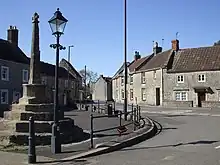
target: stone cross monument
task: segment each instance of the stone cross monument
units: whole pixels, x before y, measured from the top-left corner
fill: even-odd
[[[36,13],[34,13],[34,15],[32,18],[33,29],[32,34],[31,56],[30,65],[30,69],[29,80],[28,84],[23,84],[23,96],[19,101],[19,103],[24,104],[38,104],[47,103],[47,99],[45,96],[45,85],[41,84],[41,79],[40,72],[41,74],[40,65],[40,58],[39,39],[39,15]]]

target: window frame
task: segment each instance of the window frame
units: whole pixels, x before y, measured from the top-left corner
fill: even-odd
[[[184,75],[177,75],[177,83],[184,83]]]
[[[141,72],[141,84],[146,84],[146,77],[145,72]]]
[[[0,103],[3,104],[8,104],[8,98],[9,100],[8,93],[9,95],[8,90],[9,89],[1,89],[0,92],[0,98],[1,96],[0,100],[1,98]],[[3,93],[6,93],[6,96],[5,100],[7,101],[3,102],[2,99],[3,101],[2,96]]]
[[[123,88],[121,91],[121,97],[123,101],[125,97],[125,93]]]
[[[206,82],[206,75],[205,74],[200,74],[198,75],[198,82]],[[202,80],[202,76],[204,78],[204,80]],[[204,77],[203,76],[204,76]]]
[[[177,91],[174,93],[175,101],[188,101],[188,93],[185,91]],[[179,99],[177,99],[177,94],[179,94]],[[182,98],[184,98],[183,95],[184,93],[185,95],[185,99]]]
[[[46,76],[42,76],[41,79],[41,84],[46,85],[47,85],[47,77]]]
[[[146,88],[141,88],[141,97],[142,101],[146,101]]]
[[[28,82],[28,77],[29,71],[27,69],[23,69],[22,72],[22,81],[24,82]],[[25,71],[27,74],[27,78],[26,76],[27,80],[26,81],[24,76],[25,74],[24,75]]]
[[[134,95],[132,94],[134,94],[134,90],[132,89],[130,89],[130,100],[133,100],[134,99]]]
[[[133,75],[130,75],[130,85],[133,85]],[[131,82],[131,80],[132,80],[132,81]]]
[[[64,80],[64,87],[67,88],[68,88],[68,84],[69,86],[68,81],[69,80]]]
[[[9,81],[9,67],[5,66],[1,66],[1,80],[5,81]],[[7,70],[6,74],[6,78],[3,78],[3,70],[6,69]]]
[[[153,73],[153,79],[156,80],[156,70],[154,70]]]
[[[121,86],[125,85],[124,84],[124,77],[121,77]]]

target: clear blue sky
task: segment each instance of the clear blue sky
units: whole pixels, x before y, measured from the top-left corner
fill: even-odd
[[[29,0],[1,0],[0,11],[1,19],[0,34],[0,38],[6,39],[6,31],[10,25],[16,25],[19,30],[19,46],[28,56],[30,55],[32,26],[31,19],[34,12],[38,12],[40,16],[40,38],[41,60],[55,64],[55,51],[49,47],[49,44],[54,43],[55,39],[51,34],[48,21],[53,15],[57,7],[69,21],[65,29],[65,33],[61,38],[62,45],[67,46],[73,44],[71,61],[74,67],[79,70],[83,68],[86,64],[90,70],[109,76],[113,75],[123,62],[123,0],[41,0],[37,1]],[[195,47],[211,45],[216,41],[220,39],[220,20],[219,16],[220,0],[128,0],[128,58],[131,62],[135,50],[140,51],[141,55],[147,55],[152,52],[152,41],[158,41],[160,45],[163,37],[164,39],[163,49],[169,49],[171,46],[171,40],[175,38],[175,33],[179,32],[180,48]],[[67,50],[61,52],[61,58],[67,58]]]

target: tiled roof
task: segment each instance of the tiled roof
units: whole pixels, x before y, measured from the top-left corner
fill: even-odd
[[[111,82],[112,78],[110,77],[104,77],[103,75],[103,79],[107,82]]]
[[[55,76],[55,65],[54,65],[47,63],[41,61],[40,63],[40,67],[41,73],[46,75],[49,76]],[[59,73],[57,74],[59,74],[59,78],[67,78],[68,76],[68,72],[65,68],[59,67],[59,71],[58,69]],[[71,75],[73,74],[69,74],[69,78],[72,79],[76,79]]]
[[[80,77],[82,77],[78,71],[72,66],[72,64],[67,61],[68,60],[62,59],[60,62],[60,66],[66,68],[64,67],[66,63],[67,67],[66,67],[68,70],[68,66],[71,70],[73,70],[76,75]]]
[[[134,72],[137,67],[138,67],[143,63],[151,57],[149,56],[145,56],[147,57],[143,57],[139,59],[135,60],[132,61],[128,67],[130,72]]]
[[[155,55],[145,64],[140,67],[139,68],[137,71],[141,71],[154,69],[159,68],[166,66],[173,51],[171,50],[166,50],[168,51],[164,51]]]
[[[212,46],[210,47],[201,47],[197,48],[181,49],[177,52],[174,57],[173,64],[170,70],[167,71],[174,72],[183,72],[200,71],[219,70],[220,70],[220,46]]]
[[[4,60],[11,61],[19,63],[29,64],[29,60],[28,58],[19,47],[5,40],[1,39],[0,40],[0,59]]]
[[[30,58],[26,56],[22,50],[17,46],[7,41],[6,40],[0,39],[0,59],[4,60],[11,61],[15,62],[29,65],[30,63]],[[47,63],[41,61],[40,65],[42,75],[43,74],[45,74],[49,76],[55,76],[55,65],[54,65]],[[59,69],[59,77],[63,78],[67,78],[68,77],[68,73],[67,70],[61,67]],[[73,77],[70,73],[70,78],[74,78]]]
[[[120,73],[124,71],[125,65],[124,66],[125,63],[122,64],[122,65],[115,74],[112,79],[113,79],[119,75]],[[129,66],[130,62],[127,62],[127,66]]]

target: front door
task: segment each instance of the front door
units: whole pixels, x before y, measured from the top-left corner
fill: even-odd
[[[156,105],[159,106],[160,104],[160,88],[156,88]]]
[[[202,101],[205,101],[205,92],[198,92],[198,107],[202,107]]]

